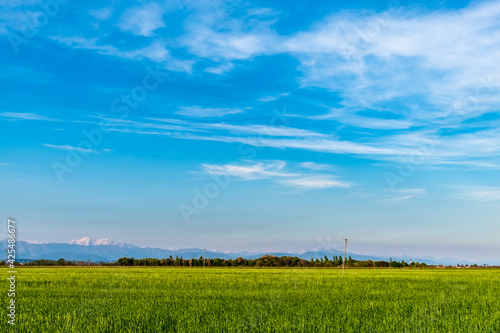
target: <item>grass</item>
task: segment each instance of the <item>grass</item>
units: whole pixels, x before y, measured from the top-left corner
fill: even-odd
[[[231,269],[125,268],[19,268],[17,274],[16,313],[16,331],[21,332],[500,332],[500,270],[393,270],[348,269],[343,279],[339,269]],[[5,315],[8,284],[4,282],[3,313],[0,330],[7,332],[10,328]],[[6,270],[1,270],[3,276],[7,276]]]

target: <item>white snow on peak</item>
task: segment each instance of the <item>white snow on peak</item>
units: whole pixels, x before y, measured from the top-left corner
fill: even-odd
[[[48,244],[47,242],[37,241],[27,240],[26,242],[29,244]]]
[[[88,246],[91,244],[91,239],[88,237],[84,237],[80,239],[73,239],[71,242],[71,244],[81,245]]]
[[[88,237],[84,237],[80,239],[73,239],[70,244],[80,245],[84,246],[97,245],[119,245],[116,242],[106,238],[104,239],[92,240],[92,239]]]
[[[107,238],[103,238],[105,239],[99,239],[95,241],[93,241],[93,245],[119,245],[116,242]]]

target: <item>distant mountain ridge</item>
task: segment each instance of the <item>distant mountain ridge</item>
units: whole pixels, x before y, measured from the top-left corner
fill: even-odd
[[[71,243],[49,243],[18,241],[16,242],[17,258],[22,259],[45,259],[56,260],[60,258],[67,260],[90,260],[95,262],[102,261],[115,261],[119,258],[123,257],[144,258],[165,258],[178,256],[186,259],[191,258],[198,258],[203,256],[203,249],[194,248],[173,250],[157,248],[144,248],[136,246],[132,244],[118,243],[109,239],[103,239],[93,240],[88,237],[84,237],[80,239],[72,240]],[[206,257],[209,258],[233,259],[239,257],[243,257],[249,259],[259,258],[265,255],[284,256],[294,256],[308,260],[312,258],[315,259],[323,258],[326,254],[330,259],[334,256],[343,256],[343,251],[332,249],[311,250],[299,253],[277,252],[272,251],[259,253],[206,251]],[[447,265],[464,264],[472,264],[466,261],[462,261],[452,258],[441,259],[412,257],[412,261],[423,262],[430,264],[443,264]],[[359,260],[389,260],[389,258],[372,255],[364,255],[348,252],[347,255]],[[409,257],[393,256],[392,259],[398,261],[402,260],[409,261]],[[4,250],[8,246],[7,239],[1,240]]]

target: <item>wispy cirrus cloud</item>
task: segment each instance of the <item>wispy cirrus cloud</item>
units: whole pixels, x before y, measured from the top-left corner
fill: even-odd
[[[192,106],[188,107],[180,107],[176,113],[184,116],[191,117],[200,118],[221,117],[227,115],[242,113],[245,111],[243,109],[235,108],[205,108],[197,106]]]
[[[189,50],[191,54],[223,63],[234,60],[242,60],[265,54],[276,54],[275,48],[280,44],[279,37],[271,27],[276,22],[277,12],[264,8],[246,8],[242,6],[238,8],[232,8],[222,1],[216,1],[202,4],[190,5],[194,12],[185,23],[185,33],[180,39],[181,44]],[[231,12],[236,9],[242,10],[246,13],[238,20],[229,19]]]
[[[206,118],[204,123],[192,121],[180,124],[176,119],[150,119],[118,124],[114,130],[129,133],[165,136],[180,139],[234,143],[283,149],[297,149],[335,154],[348,154],[381,161],[399,162],[403,157],[420,152],[422,145],[432,145],[432,152],[422,157],[423,165],[469,166],[491,168],[499,164],[500,148],[498,125],[484,123],[481,117],[487,113],[492,116],[500,102],[499,48],[498,23],[500,16],[500,1],[475,2],[461,9],[444,9],[430,12],[410,6],[377,11],[343,10],[318,16],[310,26],[303,25],[284,34],[277,27],[281,19],[279,10],[256,7],[244,2],[234,3],[203,1],[196,4],[190,2],[167,5],[156,2],[94,14],[112,18],[113,29],[121,29],[120,35],[134,38],[131,45],[112,38],[104,38],[82,34],[78,36],[57,36],[52,39],[68,47],[131,60],[149,60],[161,63],[175,70],[199,74],[229,74],[234,67],[243,70],[265,56],[285,56],[293,60],[291,79],[298,87],[259,90],[252,98],[252,121],[244,125],[230,118],[245,112],[244,108],[226,108],[211,102],[211,107],[195,106],[182,107],[173,113],[193,118]],[[323,96],[330,96],[336,105],[322,105],[328,112],[318,114],[312,103],[294,109],[297,119],[292,126],[268,126],[269,119],[263,119],[259,113],[266,104],[287,96],[286,100],[307,98],[280,91],[298,91],[297,95],[315,89]],[[190,14],[177,13],[182,26],[173,38],[163,27],[167,25],[165,13],[182,7]],[[212,80],[230,78],[207,75]],[[346,131],[338,131],[332,126],[345,127]],[[212,120],[217,117],[224,117],[224,122]],[[255,104],[255,96],[260,96]]]
[[[494,111],[499,102],[500,78],[497,74],[500,66],[496,60],[500,55],[500,37],[495,33],[500,16],[500,1],[475,2],[462,9],[449,9],[431,13],[403,7],[389,8],[382,12],[343,11],[334,13],[316,22],[310,28],[288,36],[280,36],[271,26],[278,19],[272,15],[255,18],[249,13],[235,24],[230,24],[215,16],[210,19],[195,20],[196,16],[187,22],[187,34],[181,38],[192,54],[206,59],[247,59],[258,56],[278,54],[287,54],[298,60],[303,75],[299,80],[303,87],[320,87],[338,93],[342,98],[341,104],[346,107],[363,108],[387,107],[393,112],[408,119],[374,119],[353,114],[345,121],[356,126],[377,129],[408,129],[415,121],[432,122],[450,114],[456,108],[464,118],[475,117]],[[277,96],[265,96],[262,101],[273,100]]]
[[[280,94],[269,96],[264,96],[258,99],[259,102],[272,102],[277,100],[283,97],[285,97],[289,95],[289,93],[280,93]]]
[[[42,145],[46,147],[62,150],[69,151],[76,151],[85,154],[91,154],[91,153],[95,154],[99,154],[102,152],[112,152],[112,150],[110,149],[104,149],[100,150],[96,149],[90,149],[81,147],[77,147],[69,145],[56,145],[43,143]]]
[[[293,177],[299,174],[285,172],[284,169],[286,162],[282,161],[272,161],[266,163],[262,162],[252,163],[254,164],[248,163],[243,165],[229,164],[220,165],[208,164],[202,164],[202,167],[205,172],[212,175],[227,175],[247,180],[251,180],[264,179],[272,177]]]
[[[255,135],[256,140],[261,136],[294,137],[326,137],[326,135],[324,134],[309,130],[284,126],[276,126],[256,124],[240,125],[236,125],[229,123],[211,123],[189,122],[175,119],[148,118],[151,120],[182,125],[190,128],[220,131],[226,131],[237,134],[248,134]],[[248,138],[252,140],[252,137]]]
[[[360,128],[389,130],[404,129],[408,129],[419,124],[414,121],[382,118],[378,117],[369,117],[356,114],[356,110],[353,111],[344,109],[330,108],[328,113],[312,116],[292,115],[295,117],[302,117],[314,120],[334,120],[340,123],[351,126]]]
[[[113,7],[111,6],[107,7],[104,7],[100,9],[96,10],[91,10],[89,13],[90,15],[99,20],[106,20],[110,18],[112,16],[113,12]]]
[[[235,143],[258,147],[267,147],[281,149],[294,149],[335,154],[348,154],[370,159],[401,164],[405,157],[412,156],[418,156],[418,167],[443,165],[454,166],[468,166],[472,168],[494,168],[500,164],[498,157],[500,153],[500,130],[496,129],[481,130],[473,133],[468,132],[451,135],[438,135],[435,131],[422,129],[418,131],[372,137],[368,140],[364,139],[351,140],[343,139],[338,136],[305,129],[286,126],[275,126],[255,124],[241,125],[219,122],[201,122],[167,118],[150,118],[134,120],[115,119],[106,117],[97,117],[113,125],[112,131],[127,133],[151,135],[158,135],[180,139],[203,141],[215,141],[227,143]]]
[[[231,71],[234,67],[234,64],[230,62],[225,62],[227,63],[223,63],[216,66],[212,66],[205,68],[205,72],[213,74],[222,75],[226,74]]]
[[[147,59],[164,64],[165,68],[170,70],[191,73],[194,61],[190,60],[182,60],[172,57],[164,42],[159,40],[154,40],[148,45],[141,48],[131,49],[126,50],[112,45],[104,43],[97,37],[87,38],[76,36],[53,36],[51,39],[72,48],[82,49],[96,52],[100,54],[133,60],[140,60]]]
[[[458,186],[453,188],[461,191],[457,194],[457,198],[464,200],[468,200],[486,202],[493,202],[500,201],[500,187],[488,186]]]
[[[330,175],[322,174],[307,174],[299,172],[294,172],[287,170],[287,162],[283,161],[271,161],[267,162],[260,162],[236,164],[227,164],[221,165],[207,164],[203,164],[202,168],[205,173],[212,175],[223,175],[238,178],[244,180],[250,180],[269,179],[275,182],[299,189],[311,190],[316,189],[335,188],[333,187],[344,188],[348,188],[353,185],[348,182],[338,180]]]
[[[350,183],[333,179],[329,176],[321,175],[314,175],[312,176],[306,176],[297,178],[280,180],[279,182],[293,187],[307,189],[321,189],[337,187],[342,188],[348,188],[353,185]]]
[[[317,23],[308,31],[300,32],[286,40],[286,49],[299,59],[303,73],[302,84],[306,86],[316,86],[338,91],[344,99],[343,104],[356,107],[372,107],[393,102],[400,105],[393,110],[412,118],[427,120],[441,117],[458,103],[478,92],[483,105],[481,113],[493,110],[498,103],[499,97],[493,94],[487,94],[487,90],[498,90],[500,83],[496,74],[500,65],[495,60],[500,55],[499,38],[497,34],[488,39],[496,29],[500,15],[500,1],[487,1],[472,4],[464,9],[425,13],[416,10],[388,8],[384,13],[343,12],[334,14]],[[418,105],[426,105],[425,110],[411,108],[416,98],[420,99]],[[485,87],[481,89],[482,81],[486,82]]]
[[[327,170],[332,168],[332,165],[313,162],[303,162],[299,164],[301,167],[313,170]]]
[[[140,6],[127,9],[121,17],[118,23],[118,27],[127,32],[130,32],[136,35],[148,37],[152,35],[155,30],[166,26],[162,16],[166,9],[165,7],[155,3],[151,3]]]
[[[0,112],[0,117],[3,117],[8,118],[14,120],[33,120],[52,121],[57,121],[57,119],[50,118],[45,116],[31,113],[27,113],[7,112],[2,112],[1,114]]]
[[[413,188],[409,189],[392,190],[391,193],[396,193],[398,196],[390,198],[383,200],[386,202],[390,202],[394,203],[399,202],[404,202],[417,197],[423,195],[427,193],[427,190],[424,188]]]

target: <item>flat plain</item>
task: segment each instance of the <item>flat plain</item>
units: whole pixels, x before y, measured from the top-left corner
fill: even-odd
[[[18,268],[16,298],[16,331],[21,332],[500,332],[500,269],[346,269],[343,278],[340,269],[284,268],[274,269],[214,268],[76,268]],[[11,329],[6,317],[7,297],[2,297],[2,319],[0,330],[6,332]],[[3,276],[7,277],[7,269],[1,269]],[[6,295],[9,286],[4,283]]]

